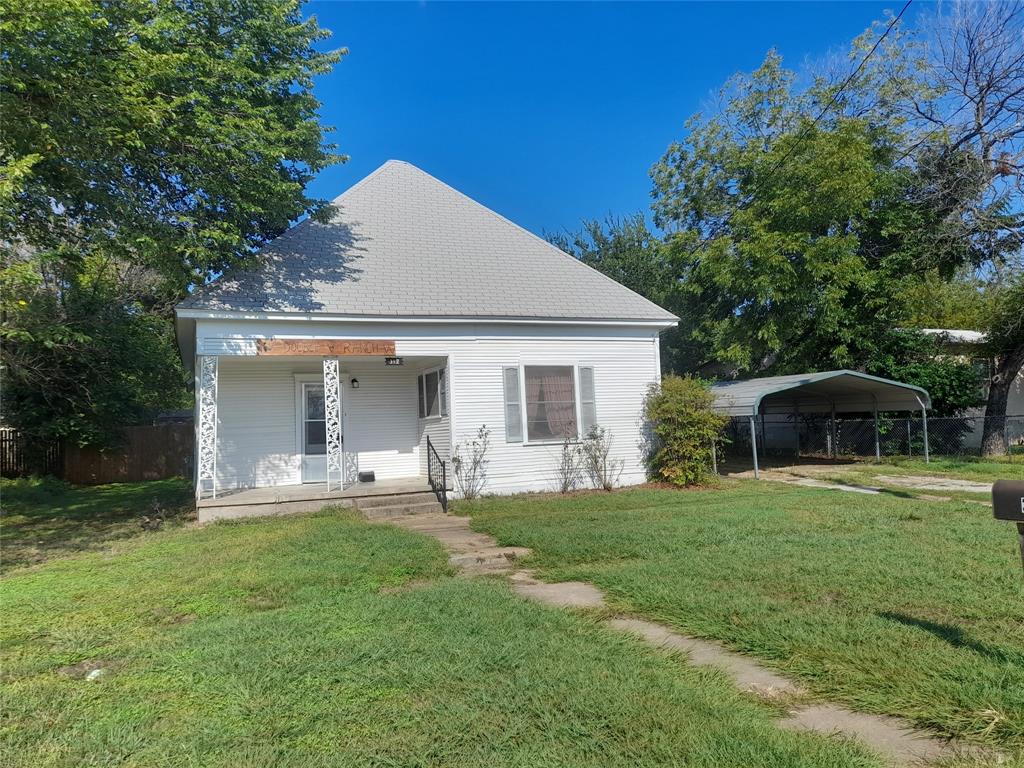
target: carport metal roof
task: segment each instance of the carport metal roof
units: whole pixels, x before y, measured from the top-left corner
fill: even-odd
[[[768,412],[792,412],[795,404],[804,412],[813,411],[843,413],[858,412],[920,410],[930,407],[930,399],[927,391],[919,387],[850,370],[836,370],[827,372],[787,375],[713,384],[711,390],[715,398],[715,409],[732,416],[753,416]]]
[[[876,460],[880,459],[878,411],[922,411],[925,462],[929,460],[927,409],[931,405],[928,392],[920,387],[844,369],[826,372],[767,377],[743,381],[721,382],[711,385],[716,410],[734,417],[745,417],[749,420],[754,476],[759,478],[758,441],[758,422],[767,413],[793,413],[797,457],[800,451],[797,418],[799,412],[829,412],[830,456],[836,453],[835,413],[872,412],[874,421],[874,439]]]

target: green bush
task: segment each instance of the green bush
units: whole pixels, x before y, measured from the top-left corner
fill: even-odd
[[[659,384],[653,384],[647,394],[644,405],[644,414],[649,424],[653,439],[648,455],[649,474],[652,478],[681,486],[698,484],[707,478],[712,461],[712,443],[718,439],[728,417],[712,410],[713,396],[705,383],[693,378],[668,375]]]

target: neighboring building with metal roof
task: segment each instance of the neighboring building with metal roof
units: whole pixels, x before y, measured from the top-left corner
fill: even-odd
[[[763,417],[770,414],[793,414],[794,424],[801,413],[825,413],[830,415],[830,434],[834,434],[835,415],[839,413],[873,414],[876,457],[879,457],[878,412],[912,411],[921,413],[924,426],[924,456],[928,461],[927,410],[931,404],[927,391],[917,386],[849,370],[836,370],[824,372],[767,377],[740,381],[717,382],[711,386],[716,410],[735,418],[744,418],[749,421],[755,477],[758,475],[758,434],[760,429],[763,443]]]
[[[307,508],[329,498],[381,492],[383,481],[446,498],[455,446],[469,444],[484,426],[491,432],[482,491],[496,493],[551,489],[557,486],[558,457],[564,436],[579,437],[599,425],[613,436],[613,462],[622,466],[620,485],[645,481],[641,411],[647,387],[660,380],[659,333],[678,322],[674,315],[409,164],[391,160],[336,199],[330,223],[304,221],[265,247],[258,269],[224,277],[197,291],[175,309],[178,339],[184,362],[196,371],[197,492],[200,519]]]

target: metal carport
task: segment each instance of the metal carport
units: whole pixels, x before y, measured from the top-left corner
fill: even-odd
[[[801,413],[830,413],[833,432],[836,413],[873,413],[874,419],[875,455],[880,460],[878,421],[879,411],[921,411],[924,428],[924,454],[926,463],[929,459],[927,424],[927,411],[931,403],[927,391],[917,386],[849,370],[837,370],[824,372],[768,377],[739,381],[719,382],[712,385],[711,390],[715,398],[714,409],[733,417],[745,417],[749,419],[755,477],[759,477],[757,446],[757,419],[769,413],[793,413],[795,418]]]

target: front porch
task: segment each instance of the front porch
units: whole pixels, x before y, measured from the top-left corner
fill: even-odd
[[[372,506],[387,506],[436,500],[436,496],[426,477],[416,477],[370,482],[357,482],[342,489],[328,490],[326,483],[314,483],[229,490],[214,498],[201,498],[196,505],[199,522],[255,516],[316,511],[328,505],[355,507],[372,499]]]
[[[316,509],[327,501],[342,503],[352,499],[428,491],[431,470],[438,488],[441,464],[449,459],[450,427],[447,405],[447,358],[440,356],[392,357],[369,355],[331,357],[314,355],[265,355],[259,354],[203,355],[197,359],[197,445],[196,502],[201,519]]]

